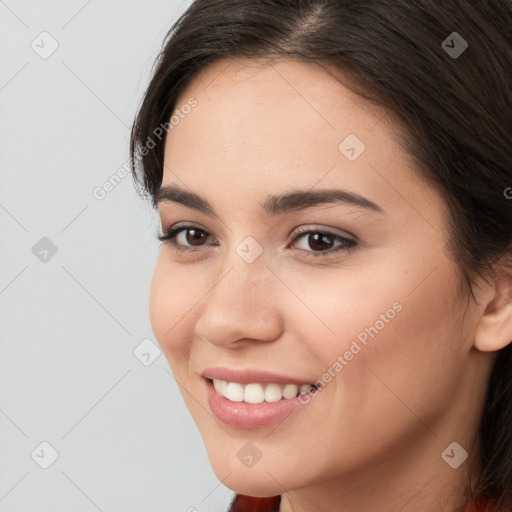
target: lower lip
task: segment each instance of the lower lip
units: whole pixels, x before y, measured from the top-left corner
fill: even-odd
[[[231,426],[244,429],[253,429],[271,425],[282,420],[286,417],[299,409],[304,408],[304,404],[299,401],[299,396],[291,399],[282,399],[276,402],[263,402],[259,404],[252,404],[245,402],[238,402],[232,401],[224,397],[217,393],[211,380],[206,380],[208,402],[214,415],[222,422]]]

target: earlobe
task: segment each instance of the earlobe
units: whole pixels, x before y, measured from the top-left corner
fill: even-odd
[[[496,282],[495,293],[493,298],[487,305],[482,315],[475,331],[474,346],[479,350],[485,352],[492,352],[500,350],[512,342],[512,275],[507,274],[499,277]]]

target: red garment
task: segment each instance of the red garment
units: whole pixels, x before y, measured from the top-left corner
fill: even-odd
[[[258,497],[252,497],[240,494],[236,494],[234,499],[228,512],[278,512],[281,499],[281,496],[268,497],[264,498]],[[487,512],[491,510],[489,503],[481,498],[476,500],[474,504],[469,504],[463,512]]]
[[[279,495],[277,496],[264,498],[245,496],[247,495],[236,494],[234,499],[228,512],[278,512],[281,499]]]

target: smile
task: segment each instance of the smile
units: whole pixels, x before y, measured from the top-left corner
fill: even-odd
[[[304,385],[288,384],[282,385],[275,383],[269,383],[265,384],[255,383],[244,384],[217,379],[213,379],[213,385],[218,394],[233,402],[244,402],[252,404],[257,404],[265,402],[276,402],[285,399],[291,399],[295,398],[302,393],[308,393],[313,388],[317,387],[313,384],[302,384]]]
[[[255,429],[269,426],[280,422],[295,412],[304,411],[310,408],[303,405],[309,401],[303,401],[302,397],[312,398],[311,392],[317,389],[314,385],[303,384],[249,383],[245,384],[217,379],[205,379],[207,401],[214,416],[224,424],[240,429]]]

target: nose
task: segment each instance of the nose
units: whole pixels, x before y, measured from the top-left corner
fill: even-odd
[[[203,308],[196,324],[196,333],[213,344],[223,348],[234,349],[240,348],[250,343],[272,342],[281,336],[283,325],[283,321],[278,298],[284,291],[279,289],[275,276],[267,267],[265,261],[262,256],[252,263],[248,263],[235,254],[224,266],[220,276],[202,302]]]

